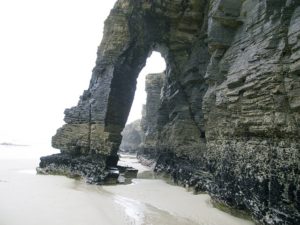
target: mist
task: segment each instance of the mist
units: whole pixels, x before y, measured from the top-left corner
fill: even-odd
[[[0,25],[1,29],[0,54],[1,65],[0,70],[0,94],[1,98],[0,125],[0,142],[10,142],[24,144],[44,143],[49,144],[51,137],[63,123],[64,109],[76,105],[83,90],[88,88],[91,72],[95,64],[97,48],[101,41],[104,22],[116,0],[104,1],[92,0],[82,1],[66,0],[62,1],[56,0],[49,1],[29,0],[25,1],[19,0],[0,1]]]

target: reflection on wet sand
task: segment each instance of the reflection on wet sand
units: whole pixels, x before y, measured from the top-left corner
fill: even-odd
[[[47,154],[28,147],[22,150],[23,157],[19,156],[20,150],[10,147],[9,152],[1,147],[0,150],[0,225],[24,225],[25,220],[26,224],[35,225],[129,225],[156,225],[160,224],[171,225],[253,225],[252,222],[237,218],[213,208],[208,195],[194,195],[183,188],[167,184],[164,180],[157,180],[149,168],[141,166],[133,156],[126,156],[121,159],[121,164],[134,167],[141,171],[137,179],[133,179],[132,183],[128,185],[119,185],[103,186],[89,185],[80,180],[71,179],[61,176],[50,176],[36,175],[34,169],[38,164],[39,156]]]

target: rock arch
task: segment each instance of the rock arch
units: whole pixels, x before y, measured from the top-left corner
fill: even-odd
[[[125,123],[133,97],[136,77],[143,66],[148,55],[153,50],[160,51],[166,60],[167,66],[156,128],[158,133],[155,148],[161,153],[156,165],[157,170],[169,172],[178,183],[192,186],[199,191],[207,191],[219,202],[241,209],[247,209],[256,220],[263,224],[300,224],[299,204],[300,194],[299,164],[300,134],[300,56],[299,24],[300,18],[300,1],[244,0],[118,0],[106,23],[103,40],[100,46],[89,89],[83,93],[77,106],[65,111],[65,124],[53,138],[53,146],[61,150],[62,154],[41,158],[40,168],[66,174],[78,174],[92,179],[92,182],[102,182],[107,174],[105,170],[106,166],[117,165],[117,149],[121,139],[120,133]]]
[[[197,20],[201,21],[203,16],[198,8],[194,9],[197,14],[195,15],[191,12],[181,15],[181,17],[172,19],[172,14],[176,7],[182,7],[180,0],[176,5],[170,2],[146,1],[130,1],[118,1],[105,23],[104,37],[98,51],[98,56],[89,87],[80,98],[77,106],[65,111],[65,125],[57,131],[57,134],[52,138],[52,146],[59,149],[63,152],[73,154],[99,154],[105,156],[116,157],[121,138],[120,134],[124,127],[128,116],[133,99],[136,86],[136,80],[140,71],[144,67],[146,60],[153,50],[159,51],[165,58],[167,65],[167,73],[170,80],[168,86],[180,86],[179,82],[171,81],[172,77],[179,76],[183,61],[188,61],[188,56],[192,51],[191,47],[197,36],[196,30],[201,28],[201,23],[195,27],[191,28],[186,28],[187,23],[191,20]],[[187,101],[183,89],[179,98],[185,98],[180,101]],[[195,6],[199,7],[199,4],[194,3],[190,3],[190,7]],[[170,35],[170,32],[175,32],[175,36],[178,40],[174,39],[174,35]],[[170,17],[166,19],[166,13],[170,13]],[[161,11],[163,8],[167,12]],[[189,107],[188,111],[192,111]]]

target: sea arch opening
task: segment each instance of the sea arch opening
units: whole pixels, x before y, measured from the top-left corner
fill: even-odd
[[[132,102],[126,124],[121,134],[122,138],[121,144],[119,149],[122,151],[135,152],[144,139],[144,135],[143,130],[141,126],[141,122],[143,114],[147,113],[142,111],[146,108],[147,95],[146,88],[147,90],[146,83],[146,76],[149,80],[149,75],[154,76],[158,74],[163,73],[166,69],[166,62],[160,53],[156,51],[152,51],[149,57],[147,58],[146,63],[142,70],[140,72],[136,80],[136,87],[133,101]]]
[[[146,64],[139,74],[138,78],[137,79],[136,88],[133,102],[132,103],[129,115],[128,116],[126,124],[128,124],[138,119],[141,119],[142,115],[142,108],[145,103],[146,105],[146,102],[147,94],[145,89],[146,77],[149,74],[161,73],[165,71],[166,67],[166,62],[165,60],[159,52],[155,51],[153,51],[149,57],[147,59]]]

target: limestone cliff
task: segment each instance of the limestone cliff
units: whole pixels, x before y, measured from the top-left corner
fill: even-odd
[[[161,52],[167,63],[167,67],[163,81],[155,128],[156,141],[152,145],[159,154],[156,170],[170,173],[178,183],[191,186],[200,191],[208,191],[215,200],[240,209],[248,210],[255,220],[263,224],[282,224],[291,225],[300,224],[300,185],[299,181],[300,165],[300,1],[296,0],[119,0],[106,21],[104,36],[98,51],[98,56],[89,87],[82,95],[77,106],[65,111],[65,124],[53,138],[53,146],[60,149],[63,154],[42,158],[40,166],[55,171],[56,167],[68,172],[79,171],[81,176],[95,177],[99,180],[105,179],[105,167],[115,165],[118,159],[117,153],[121,138],[120,134],[125,125],[135,91],[136,79],[148,56],[154,50]],[[92,165],[97,158],[97,173],[84,165]]]

